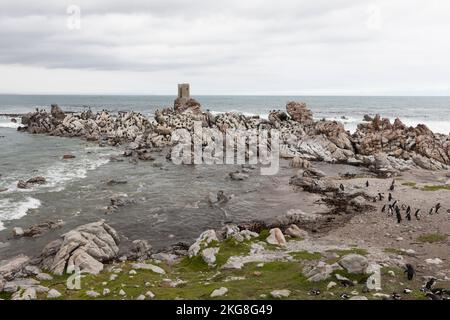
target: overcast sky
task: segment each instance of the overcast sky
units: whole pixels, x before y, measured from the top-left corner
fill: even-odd
[[[444,0],[259,0],[141,0],[0,0],[0,93],[99,94],[176,94],[176,83],[190,82],[193,94],[401,95],[450,95],[450,1]]]

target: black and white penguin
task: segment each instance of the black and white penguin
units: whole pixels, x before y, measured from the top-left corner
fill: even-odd
[[[386,206],[385,204],[382,208],[381,212],[384,213],[386,210]]]
[[[405,218],[409,221],[411,221],[411,213],[409,212],[407,212],[405,217],[407,217]]]
[[[369,187],[370,185],[368,179],[366,182],[366,187]]]
[[[339,187],[341,191],[345,191],[344,185],[342,184],[341,183]]]
[[[382,193],[378,193],[379,199],[381,202],[384,198],[384,195]]]
[[[414,217],[418,220],[420,220],[419,216],[419,212],[422,210],[418,209],[417,209],[414,215],[416,216]]]
[[[433,277],[431,277],[427,282],[425,285],[425,287],[426,289],[431,291],[436,282],[437,279]]]
[[[434,209],[434,207],[430,209],[429,214],[429,215],[433,215],[435,207]]]

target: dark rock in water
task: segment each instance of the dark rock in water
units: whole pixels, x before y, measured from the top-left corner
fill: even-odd
[[[112,179],[106,182],[107,185],[113,185],[126,184],[129,182],[126,180],[118,180]]]
[[[76,158],[76,156],[69,154],[65,154],[64,156],[63,154],[63,159],[66,160],[72,159]]]
[[[112,162],[122,162],[125,160],[123,159],[112,156],[108,159]]]
[[[50,221],[35,225],[32,226],[26,229],[18,228],[14,228],[13,231],[13,236],[16,237],[36,237],[40,236],[49,231],[61,228],[64,224],[65,223],[61,220],[56,220],[58,221]]]
[[[37,177],[32,178],[27,181],[26,183],[29,184],[45,184],[46,182],[46,178],[41,176],[37,176]]]
[[[112,206],[121,207],[126,206],[131,204],[135,204],[135,200],[134,199],[130,199],[126,197],[114,197],[110,199],[111,203]]]
[[[17,184],[17,188],[22,189],[27,189],[29,186],[26,181],[22,180],[19,180]]]
[[[17,120],[15,118],[11,118],[11,122],[13,123],[17,123]]]
[[[238,171],[236,172],[229,173],[230,178],[235,181],[241,181],[245,180],[249,178],[249,175]]]
[[[372,122],[373,121],[373,117],[372,117],[367,114],[365,116],[364,114],[363,121],[369,122]]]

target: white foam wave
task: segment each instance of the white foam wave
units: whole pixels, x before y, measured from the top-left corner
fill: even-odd
[[[11,122],[1,121],[0,122],[0,128],[9,128],[16,129],[22,125],[20,123],[16,123],[9,121]]]
[[[37,199],[31,197],[27,197],[22,201],[14,201],[9,198],[4,199],[0,199],[0,230],[4,229],[3,221],[15,220],[24,217],[30,209],[36,209],[41,206],[41,202]]]

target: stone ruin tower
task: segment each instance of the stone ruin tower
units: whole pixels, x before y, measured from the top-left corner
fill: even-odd
[[[178,84],[178,96],[176,100],[174,102],[174,107],[175,111],[182,112],[189,111],[195,113],[201,112],[201,106],[199,102],[194,99],[193,100],[190,96],[190,85],[186,83],[182,84]]]

